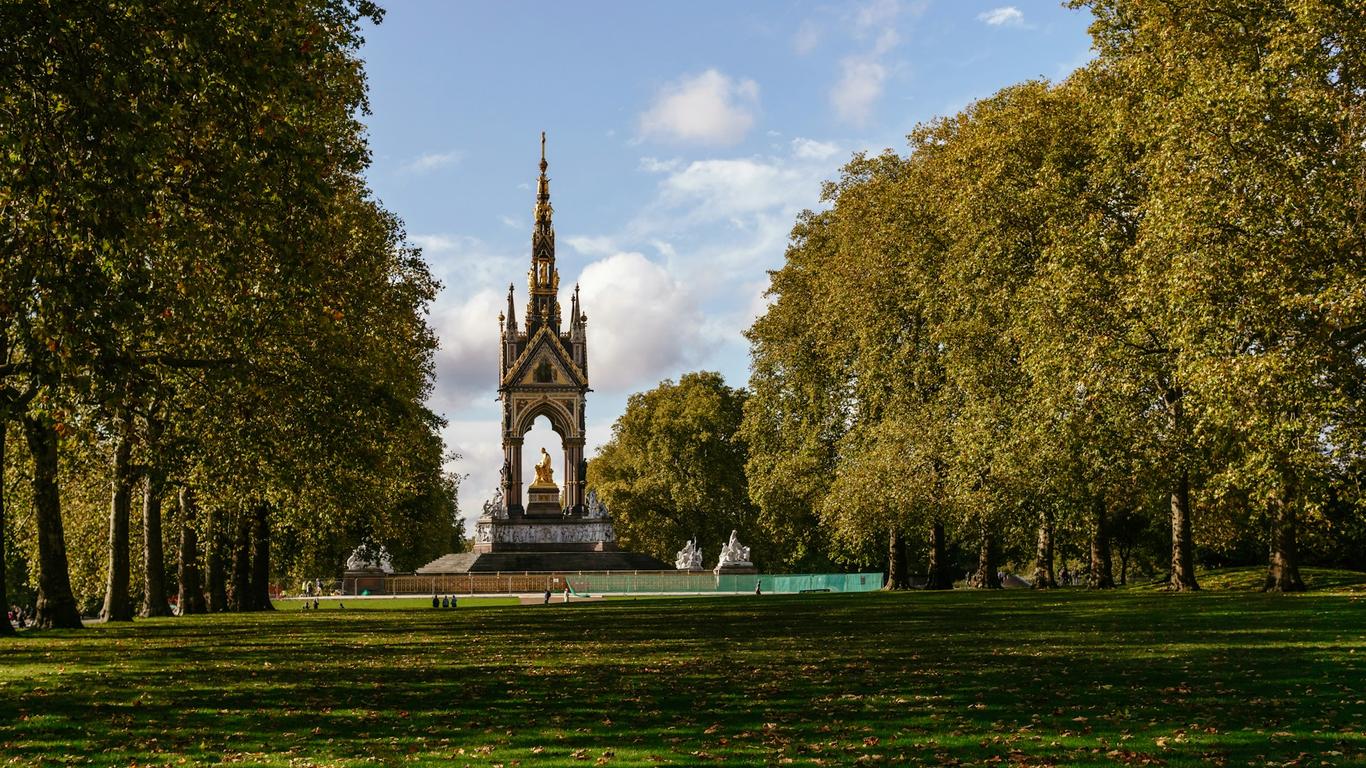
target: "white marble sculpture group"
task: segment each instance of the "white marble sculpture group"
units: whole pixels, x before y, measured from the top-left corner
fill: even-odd
[[[736,530],[732,530],[729,540],[723,547],[720,554],[718,565],[718,569],[733,566],[751,566],[750,555],[750,548],[739,543]]]
[[[718,571],[725,568],[740,567],[753,567],[750,558],[750,548],[741,544],[738,539],[737,531],[733,530],[727,543],[722,546],[717,566]],[[676,553],[675,568],[679,570],[702,570],[702,551],[696,540],[687,541],[683,549]]]
[[[675,568],[684,571],[702,570],[702,552],[695,539],[687,542],[684,548],[676,554]]]
[[[378,570],[388,573],[394,573],[390,555],[385,547],[381,545],[377,546],[372,544],[361,544],[349,556],[346,563],[347,571]]]

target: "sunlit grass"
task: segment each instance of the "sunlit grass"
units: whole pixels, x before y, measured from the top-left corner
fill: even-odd
[[[1265,565],[1197,571],[1197,580],[1203,590],[1261,591],[1264,587],[1267,573]],[[1366,573],[1351,570],[1309,567],[1301,569],[1301,576],[1308,589],[1316,591],[1334,590],[1339,591],[1356,591],[1366,589]],[[1161,589],[1165,586],[1159,582],[1134,585],[1138,589]]]
[[[336,610],[142,621],[81,631],[25,634],[0,646],[0,756],[18,763],[126,765],[234,762],[255,765],[759,765],[940,764],[951,762],[1015,765],[1168,765],[1361,764],[1366,756],[1366,595],[1349,591],[1282,596],[1235,592],[1177,595],[1135,590],[1103,595],[1077,590],[1038,594],[1022,590],[987,594],[978,592],[689,598],[485,608],[388,610]]]
[[[324,611],[365,610],[409,610],[432,609],[430,596],[426,597],[398,597],[394,598],[380,597],[372,598],[322,597],[317,599],[318,605],[317,610]],[[469,608],[517,605],[521,602],[517,597],[496,596],[492,597],[462,597],[458,599],[459,608]],[[307,610],[313,610],[313,600],[293,599],[282,599],[274,602],[276,609],[283,611],[306,611],[304,603],[308,604]]]

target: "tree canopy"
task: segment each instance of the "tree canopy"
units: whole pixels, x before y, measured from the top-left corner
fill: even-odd
[[[164,543],[192,573],[204,557],[210,607],[268,608],[267,584],[290,564],[338,562],[357,541],[428,543],[445,551],[455,527],[453,478],[444,475],[439,418],[426,409],[436,342],[425,315],[438,287],[396,218],[371,197],[362,176],[369,158],[360,117],[368,107],[360,49],[362,24],[379,22],[383,13],[367,0],[298,0],[282,3],[87,4],[7,3],[0,11],[0,71],[0,196],[3,281],[0,285],[0,408],[6,425],[22,427],[23,449],[4,452],[7,474],[27,464],[30,490],[14,495],[6,521],[35,578],[40,626],[78,626],[77,601],[92,598],[90,581],[70,582],[71,567],[103,562],[104,616],[130,619],[136,590],[147,614],[166,613]],[[107,535],[98,549],[85,535],[69,551],[65,529],[96,530],[104,506]],[[130,518],[135,488],[142,490],[143,541],[132,540]],[[134,554],[143,560],[143,588],[134,590],[129,573]],[[173,498],[175,530],[163,532],[161,507]],[[422,545],[403,549],[420,558]]]
[[[1052,583],[1055,530],[1082,539],[1090,584],[1112,586],[1111,540],[1122,539],[1125,564],[1141,530],[1168,528],[1167,580],[1174,589],[1196,589],[1195,560],[1270,551],[1267,589],[1300,590],[1298,539],[1310,538],[1318,558],[1341,557],[1362,513],[1362,389],[1366,360],[1366,257],[1362,245],[1366,140],[1359,52],[1366,23],[1336,3],[1210,2],[1158,3],[1091,1],[1098,58],[1060,83],[1025,82],[916,129],[907,155],[856,156],[824,193],[828,208],[799,218],[784,267],[772,275],[770,310],[750,329],[754,366],[742,433],[750,449],[748,481],[761,519],[784,519],[823,529],[838,552],[858,553],[916,532],[933,559],[943,553],[940,527],[978,553],[973,584],[993,587],[1001,556],[1036,559],[1035,584]]]

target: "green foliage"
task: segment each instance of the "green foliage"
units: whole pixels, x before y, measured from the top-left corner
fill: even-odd
[[[758,528],[747,494],[744,474],[746,447],[738,434],[746,392],[728,387],[717,372],[687,373],[676,383],[667,380],[651,391],[632,395],[622,416],[614,423],[612,437],[589,464],[588,485],[610,509],[617,534],[624,548],[645,552],[669,563],[686,541],[695,538],[712,559],[734,529],[743,541],[756,541]],[[752,556],[760,563],[770,553],[757,547]]]
[[[1359,56],[1366,32],[1361,15],[1328,2],[1139,2],[1094,0],[1098,59],[1060,84],[1025,82],[913,131],[908,155],[855,156],[825,193],[830,210],[800,216],[784,268],[772,274],[770,311],[750,329],[754,368],[745,426],[751,491],[764,516],[789,506],[826,531],[837,552],[869,552],[892,531],[919,532],[940,521],[960,539],[984,540],[980,568],[986,572],[992,543],[1017,563],[1030,557],[1040,520],[1052,520],[1072,551],[1116,539],[1126,563],[1135,546],[1161,569],[1166,544],[1152,532],[1167,529],[1173,587],[1194,588],[1189,523],[1205,557],[1237,562],[1271,550],[1270,589],[1296,589],[1299,550],[1320,559],[1356,549],[1366,437],[1361,428],[1366,376],[1366,214],[1366,98]]]
[[[439,288],[394,216],[372,199],[361,176],[369,158],[360,117],[368,107],[360,50],[362,22],[378,22],[382,13],[371,2],[296,0],[280,3],[89,4],[7,3],[0,10],[0,65],[8,74],[0,86],[0,237],[4,242],[0,308],[0,416],[26,420],[60,439],[60,495],[28,499],[34,511],[15,510],[39,587],[61,604],[67,547],[79,596],[88,596],[87,566],[111,561],[107,590],[114,602],[125,601],[128,508],[112,505],[104,552],[88,534],[105,527],[101,485],[154,483],[171,500],[182,486],[194,489],[203,513],[164,531],[172,545],[181,524],[199,529],[202,543],[230,528],[249,510],[269,508],[262,541],[275,529],[276,570],[328,550],[330,571],[360,539],[407,545],[404,556],[417,559],[452,536],[456,483],[441,473],[440,419],[422,405],[431,387],[435,341],[425,310]],[[32,458],[12,444],[5,463],[25,466]]]

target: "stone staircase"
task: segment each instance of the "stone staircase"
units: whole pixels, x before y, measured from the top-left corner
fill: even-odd
[[[669,570],[673,568],[651,556],[642,553],[610,552],[508,552],[447,554],[417,569],[416,574],[431,575],[460,573],[529,572],[547,572]]]
[[[468,572],[472,563],[480,556],[476,553],[453,553],[444,555],[417,569],[416,573],[426,575],[434,574],[463,573]]]

